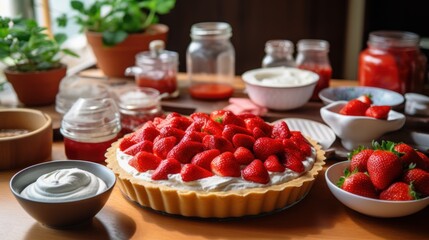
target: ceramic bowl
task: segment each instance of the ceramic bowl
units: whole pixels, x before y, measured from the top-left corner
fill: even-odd
[[[62,160],[60,161],[54,161],[38,164],[27,168],[20,171],[13,176],[10,181],[10,189],[17,200],[27,213],[39,222],[50,227],[59,228],[84,223],[90,220],[100,211],[107,201],[116,182],[116,178],[113,172],[103,165],[86,161],[74,160]],[[106,183],[107,189],[100,193],[94,196],[75,200],[56,202],[33,200],[25,197],[21,195],[22,190],[30,184],[34,182],[41,176],[47,173],[60,169],[67,169],[70,168],[78,168],[92,173]]]
[[[246,89],[250,99],[255,103],[261,106],[276,110],[289,110],[299,108],[308,102],[311,96],[319,78],[318,75],[312,72],[295,68],[279,67],[273,68],[264,68],[247,71],[242,76],[242,78],[245,83]]]
[[[405,106],[405,113],[411,115],[429,116],[429,97],[421,94],[415,93],[406,93],[405,96],[406,101]]]
[[[340,177],[344,175],[344,169],[350,166],[349,160],[348,161],[340,162],[333,165],[328,168],[325,173],[325,178],[328,186],[333,195],[342,203],[348,207],[356,211],[369,216],[388,218],[406,216],[417,212],[423,209],[429,205],[429,197],[417,200],[407,201],[388,201],[369,198],[350,193],[339,188],[336,184]]]
[[[51,160],[53,131],[52,128],[52,120],[48,115],[36,110],[21,108],[12,108],[8,109],[0,109],[0,131],[2,135],[0,138],[0,170],[2,170],[26,167],[38,163]]]
[[[391,106],[394,108],[400,105],[404,102],[404,97],[400,94],[393,91],[388,90],[380,88],[373,87],[359,86],[353,87],[339,87],[325,88],[319,92],[319,97],[323,102],[326,105],[336,101],[348,101],[356,98],[360,96],[370,94],[372,98],[374,105],[386,105]]]
[[[348,116],[339,114],[340,109],[348,102],[346,101],[337,101],[325,106],[321,108],[320,113],[324,122],[332,128],[335,133],[341,140],[342,144],[347,150],[351,150],[361,145],[369,147],[371,144],[372,140],[376,140],[386,133],[400,129],[405,123],[406,119],[404,115],[393,110],[390,111],[387,120],[382,120],[364,116]]]

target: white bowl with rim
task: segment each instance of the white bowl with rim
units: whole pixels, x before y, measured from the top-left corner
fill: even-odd
[[[295,109],[301,107],[309,101],[312,95],[319,78],[317,74],[313,72],[296,68],[286,67],[275,67],[273,68],[264,68],[256,69],[245,72],[242,76],[242,78],[245,83],[247,92],[251,100],[258,105],[271,109],[281,111]]]

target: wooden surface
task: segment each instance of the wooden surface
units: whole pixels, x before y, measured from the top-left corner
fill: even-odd
[[[243,218],[227,221],[218,221],[171,216],[167,216],[142,207],[126,199],[116,186],[105,206],[90,223],[61,230],[48,228],[38,223],[23,210],[13,196],[9,189],[9,180],[17,170],[0,171],[0,239],[177,239],[280,239],[429,239],[429,231],[427,227],[429,214],[429,208],[410,216],[400,218],[384,219],[369,217],[358,213],[341,204],[330,192],[325,182],[324,175],[326,168],[340,159],[334,154],[327,162],[324,170],[320,172],[310,193],[300,202],[292,207],[279,212],[264,216]],[[193,101],[183,93],[179,99],[163,101],[163,106],[185,112],[195,109],[199,111],[209,111],[213,108],[220,108],[229,104],[225,101],[217,102],[207,102]],[[311,102],[300,109],[287,112],[269,112],[267,118],[272,120],[284,117],[298,117],[310,119],[322,122],[318,110],[323,104],[316,102]],[[52,160],[66,159],[62,141],[55,141],[52,150]],[[332,86],[347,85],[356,85],[354,81],[333,81]],[[43,109],[52,115],[56,114],[52,105]],[[334,144],[334,151],[341,151],[338,139]],[[397,136],[409,130],[405,129],[395,135]],[[244,95],[238,91],[239,96]]]

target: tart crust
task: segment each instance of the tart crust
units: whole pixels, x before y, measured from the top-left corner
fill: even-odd
[[[241,190],[233,190],[221,192],[210,192],[182,190],[137,179],[120,167],[116,157],[116,151],[121,140],[116,141],[107,151],[106,156],[107,167],[113,170],[119,183],[119,187],[123,194],[131,200],[145,207],[170,214],[176,214],[190,217],[213,218],[218,218],[239,217],[251,215],[256,215],[286,208],[295,204],[305,197],[310,190],[319,172],[325,163],[324,151],[321,148],[315,141],[307,137],[307,138],[316,150],[316,159],[312,169],[299,177],[287,182],[262,188],[253,188]]]

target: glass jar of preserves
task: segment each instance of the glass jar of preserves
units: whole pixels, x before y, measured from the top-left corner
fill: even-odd
[[[81,160],[85,160],[94,162],[103,163],[105,159],[104,155],[107,149],[113,142],[117,140],[121,129],[120,116],[118,109],[114,100],[111,98],[98,99],[94,98],[79,98],[72,106],[68,112],[64,116],[61,125],[60,131],[64,138],[65,153],[68,159]]]
[[[192,98],[213,100],[216,99],[225,99],[230,97],[233,93],[232,83],[235,76],[235,51],[230,39],[232,32],[230,24],[221,22],[205,22],[194,24],[191,28],[191,35],[192,41],[188,47],[186,56],[188,77],[190,82],[189,91]]]
[[[320,100],[318,95],[321,90],[329,87],[332,74],[332,70],[329,59],[328,55],[329,49],[329,44],[326,40],[310,39],[302,39],[297,44],[298,52],[296,61],[298,68],[312,71],[318,74],[319,78],[318,82],[314,90],[312,95],[311,100]]]
[[[262,61],[262,68],[271,67],[278,67],[282,66],[289,67],[295,67],[296,65],[293,56],[294,50],[294,46],[292,42],[288,40],[268,40],[265,45],[265,51],[266,55],[264,57]]]
[[[420,92],[423,90],[426,58],[419,50],[419,37],[416,33],[397,31],[376,31],[369,34],[369,39],[367,43],[368,47],[360,53],[359,60],[358,80],[360,85],[378,87],[388,89],[403,94],[407,92]]]
[[[152,120],[156,117],[161,117],[164,115],[161,107],[160,100],[162,96],[158,90],[151,88],[140,87],[134,86],[128,86],[117,90],[115,93],[118,106],[121,117],[122,134],[126,134],[132,132],[136,130],[142,125],[146,122]]]
[[[136,85],[140,87],[147,87],[156,89],[161,93],[167,93],[169,97],[173,98],[179,96],[179,90],[177,85],[178,55],[176,52],[165,50],[165,43],[161,40],[155,40],[149,43],[149,51],[141,52],[136,55],[136,66],[126,68],[125,75],[130,76],[135,76]]]

